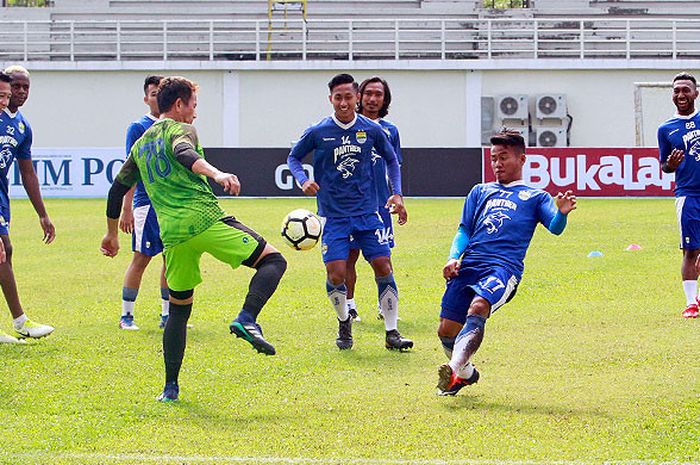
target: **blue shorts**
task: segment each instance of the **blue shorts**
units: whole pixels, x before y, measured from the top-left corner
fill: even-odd
[[[675,202],[680,234],[680,249],[693,250],[700,249],[700,197],[683,196],[676,198]]]
[[[157,255],[163,251],[163,244],[160,237],[160,231],[155,212],[151,205],[146,205],[133,208],[134,224],[134,229],[132,233],[132,250],[151,257]]]
[[[497,266],[471,267],[463,263],[458,276],[448,281],[442,300],[440,317],[464,324],[466,320],[468,309],[473,299],[477,295],[487,300],[491,305],[491,313],[512,299],[517,291],[518,278],[505,268]]]
[[[377,212],[369,214],[342,218],[326,218],[322,238],[322,251],[324,263],[339,260],[347,260],[350,248],[351,236],[367,261],[383,256],[390,256],[391,252],[387,237],[383,234],[384,224]]]
[[[382,206],[378,210],[381,220],[384,226],[381,232],[382,236],[386,239],[390,248],[392,248],[395,246],[393,229],[392,218],[390,213],[387,209]],[[356,250],[360,248],[352,236],[351,235],[350,242],[350,249]]]
[[[0,235],[9,235],[10,217],[10,208],[9,203],[0,202]]]

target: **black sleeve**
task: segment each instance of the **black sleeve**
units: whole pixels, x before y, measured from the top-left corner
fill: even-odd
[[[197,160],[201,159],[200,155],[196,151],[189,143],[181,142],[175,146],[175,156],[176,160],[184,166],[191,171],[192,170],[192,166]]]
[[[108,197],[106,214],[108,218],[114,219],[118,219],[120,216],[122,206],[123,198],[130,188],[130,187],[123,184],[117,180],[115,180],[112,185],[109,192]]]

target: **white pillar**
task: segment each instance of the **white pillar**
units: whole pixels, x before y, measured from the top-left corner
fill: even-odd
[[[466,70],[466,88],[465,94],[466,98],[465,105],[466,126],[465,131],[467,147],[481,147],[481,108],[482,86],[482,79],[481,71],[473,70]]]
[[[240,76],[238,71],[225,71],[223,77],[223,81],[222,90],[223,88],[222,123],[223,134],[222,141],[224,147],[240,147]]]

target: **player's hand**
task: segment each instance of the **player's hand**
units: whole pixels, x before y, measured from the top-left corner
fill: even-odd
[[[44,234],[42,241],[46,244],[50,244],[55,238],[55,227],[52,223],[48,216],[40,217],[40,224]]]
[[[118,254],[119,248],[119,243],[118,236],[107,233],[104,237],[101,244],[100,251],[106,256],[110,257],[114,257]]]
[[[133,210],[130,208],[125,208],[122,212],[119,223],[119,229],[123,232],[129,234],[133,233],[134,225],[134,221]]]
[[[306,195],[310,196],[314,196],[320,190],[320,186],[314,181],[310,179],[307,179],[302,186],[302,190]]]
[[[673,149],[666,161],[666,165],[671,172],[673,172],[676,170],[683,160],[685,155],[684,151],[677,149]]]
[[[221,173],[214,177],[215,182],[216,182],[222,186],[224,191],[233,195],[238,195],[240,192],[241,185],[236,175],[228,173]]]
[[[458,276],[460,267],[460,261],[456,259],[450,258],[443,268],[443,276],[445,280],[449,280],[454,277]]]
[[[4,245],[4,243],[1,239],[0,242],[0,263],[5,263],[7,258],[6,253],[6,251]]]
[[[577,202],[575,194],[569,190],[564,193],[558,193],[555,200],[558,210],[564,215],[566,215],[572,211],[576,209],[576,202]]]
[[[402,196],[398,194],[394,194],[389,197],[386,204],[384,208],[388,208],[391,214],[395,214],[398,215],[398,224],[401,225],[405,224],[407,221],[407,211],[404,205]]]

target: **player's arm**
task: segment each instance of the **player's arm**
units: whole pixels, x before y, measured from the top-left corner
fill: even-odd
[[[287,165],[296,181],[306,195],[313,196],[320,190],[320,186],[314,181],[308,178],[303,168],[301,161],[307,154],[315,149],[314,136],[311,126],[305,131],[297,142],[293,146],[287,159]]]
[[[558,193],[555,199],[549,199],[545,208],[551,213],[545,214],[545,218],[550,218],[542,222],[550,232],[556,235],[562,234],[567,224],[568,213],[576,209],[576,197],[571,190],[564,193]],[[550,211],[555,210],[553,214]]]
[[[31,147],[33,135],[30,127],[27,125],[25,141],[18,147],[17,154],[17,160],[21,176],[22,183],[33,207],[38,215],[43,234],[43,242],[47,244],[51,243],[55,238],[55,227],[49,217],[44,205],[37,176],[31,158]]]
[[[673,147],[665,133],[662,125],[657,132],[657,138],[659,149],[659,156],[662,171],[666,173],[674,173],[676,170],[683,160],[685,155],[684,151]]]
[[[474,186],[468,195],[463,208],[462,219],[452,243],[447,263],[443,266],[443,277],[448,280],[458,275],[460,268],[461,258],[464,254],[469,244],[472,231],[473,218],[476,213],[476,206],[478,195],[478,186]]]
[[[403,201],[401,185],[401,176],[400,165],[398,161],[396,153],[387,136],[381,128],[377,126],[375,138],[375,148],[378,154],[385,160],[389,182],[392,194],[387,201],[385,208],[388,208],[392,214],[398,214],[398,224],[403,226],[407,221],[407,211],[404,205]]]
[[[106,214],[107,218],[107,232],[103,238],[100,249],[103,254],[110,257],[116,256],[119,250],[118,233],[119,218],[122,207],[123,198],[138,180],[140,176],[137,166],[131,155],[126,161],[117,175],[110,189],[108,194]]]

